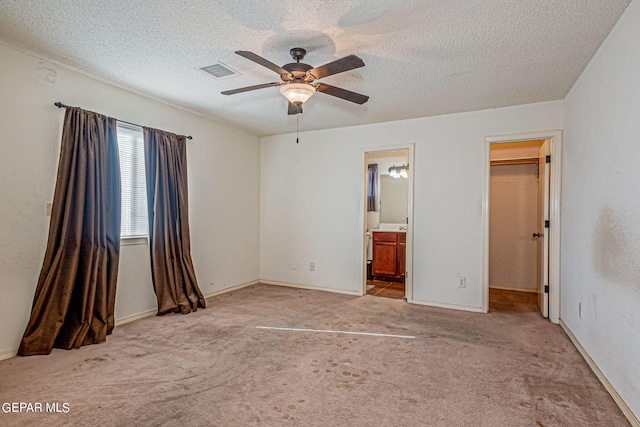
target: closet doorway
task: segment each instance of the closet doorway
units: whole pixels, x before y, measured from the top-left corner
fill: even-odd
[[[557,324],[559,319],[559,227],[560,131],[530,134],[539,138],[486,138],[487,169],[485,178],[485,203],[484,207],[485,241],[483,258],[484,270],[484,293],[483,304],[486,311],[507,310],[511,307],[526,307],[531,311],[537,311]]]
[[[489,204],[490,208],[489,223],[489,283],[490,291],[489,310],[507,310],[514,302],[529,303],[518,306],[531,311],[539,309],[543,316],[548,317],[548,298],[539,293],[544,258],[542,243],[544,230],[541,229],[544,206],[545,169],[544,154],[540,164],[539,154],[546,140],[537,140],[515,143],[493,144],[490,148],[491,165],[490,169]]]
[[[382,148],[364,150],[364,173],[363,224],[364,255],[363,260],[363,294],[411,301],[412,293],[412,211],[413,189],[413,145],[396,147],[386,149]]]

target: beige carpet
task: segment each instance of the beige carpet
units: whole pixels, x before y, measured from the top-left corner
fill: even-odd
[[[0,402],[59,403],[59,411],[68,403],[68,413],[0,413],[0,426],[48,425],[107,426],[463,426],[628,426],[625,418],[560,328],[541,318],[529,302],[503,295],[488,315],[410,305],[403,301],[371,296],[358,297],[264,285],[256,285],[208,300],[209,308],[190,314],[147,318],[118,327],[105,343],[71,351],[55,350],[51,355],[9,359],[0,363]],[[264,329],[257,326],[323,330],[356,331],[416,337],[412,338]]]

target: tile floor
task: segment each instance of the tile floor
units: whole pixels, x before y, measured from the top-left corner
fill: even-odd
[[[403,299],[405,295],[405,287],[404,283],[380,281],[369,280],[367,283],[367,294],[370,295],[383,297],[395,299]]]

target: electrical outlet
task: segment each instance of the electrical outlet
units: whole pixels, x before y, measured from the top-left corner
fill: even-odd
[[[466,277],[459,277],[458,286],[460,288],[466,288]]]
[[[311,271],[315,271],[315,262],[311,261],[313,262],[310,262],[309,266],[309,270]]]
[[[296,270],[296,264],[295,260],[291,260],[290,265],[290,269],[292,270]]]

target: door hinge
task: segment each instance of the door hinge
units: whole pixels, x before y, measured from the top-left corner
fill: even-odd
[[[544,293],[547,294],[549,293],[549,285],[545,285],[544,289]]]
[[[546,155],[545,163],[551,163],[551,155]]]
[[[550,228],[550,220],[545,220],[545,228]]]

